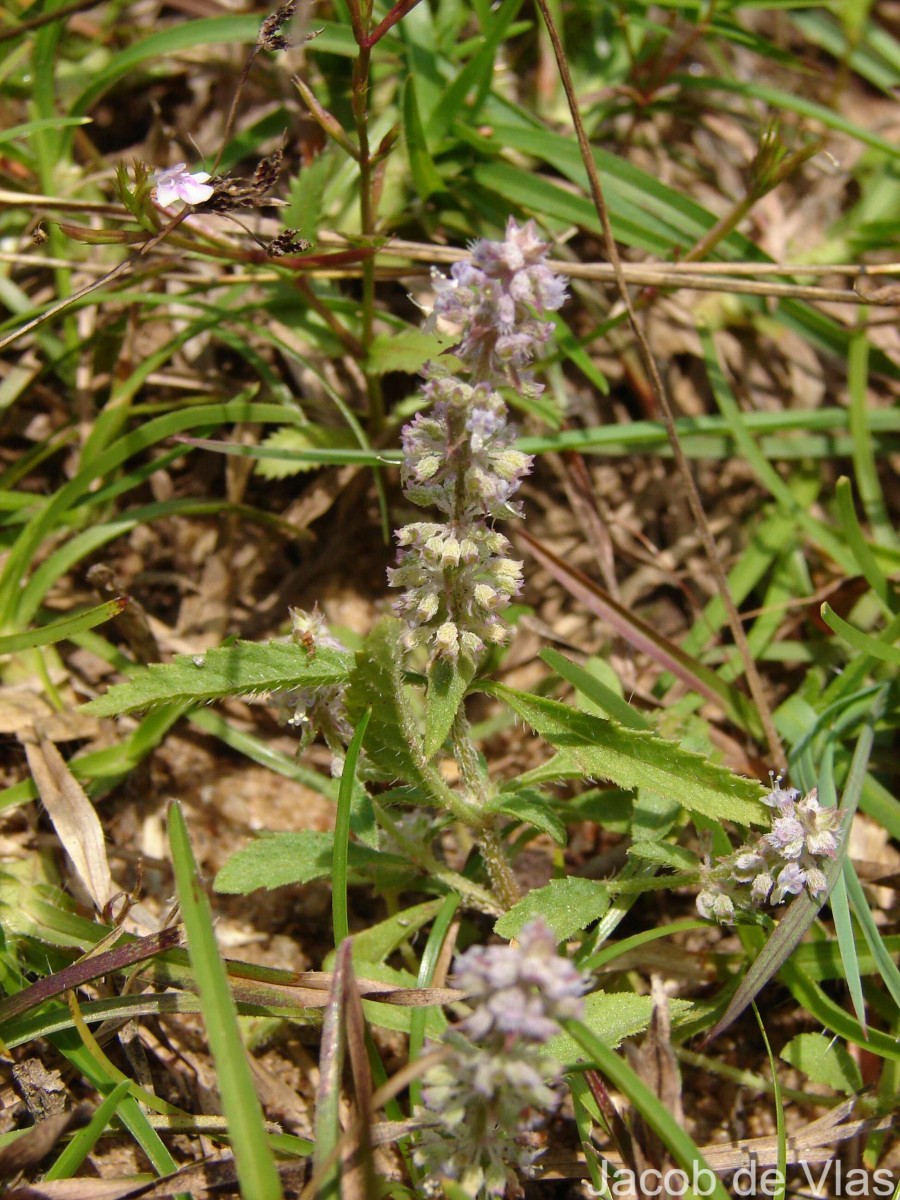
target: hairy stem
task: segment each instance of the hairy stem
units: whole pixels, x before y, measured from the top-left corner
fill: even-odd
[[[504,910],[510,909],[521,897],[521,892],[513,874],[502,839],[497,829],[496,818],[485,813],[486,818],[473,829],[483,860],[494,890]],[[452,724],[450,737],[464,790],[481,810],[491,797],[493,788],[483,769],[471,737],[468,722],[461,704]]]

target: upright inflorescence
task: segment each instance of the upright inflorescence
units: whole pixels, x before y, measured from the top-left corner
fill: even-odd
[[[773,811],[770,831],[755,842],[707,867],[704,886],[697,899],[698,910],[706,918],[726,922],[733,920],[736,906],[748,899],[754,904],[780,905],[788,895],[798,895],[805,889],[815,898],[824,898],[828,890],[824,866],[837,855],[842,819],[838,809],[820,807],[815,788],[801,799],[798,789],[782,787],[779,777],[764,801]]]
[[[440,364],[427,363],[421,397],[428,407],[403,430],[402,480],[406,496],[417,505],[438,509],[441,520],[412,523],[396,533],[400,550],[397,567],[388,573],[391,586],[405,589],[395,607],[407,624],[406,645],[429,644],[432,658],[477,658],[487,644],[505,641],[507,626],[501,615],[522,585],[521,564],[509,556],[509,542],[492,527],[495,521],[521,515],[513,496],[530,468],[532,458],[514,448],[515,431],[507,422],[507,407],[498,388],[509,387],[533,396],[541,391],[526,369],[553,329],[541,316],[562,306],[566,296],[565,281],[544,262],[548,246],[539,240],[533,221],[520,228],[511,218],[503,242],[476,241],[469,259],[453,265],[449,278],[434,273],[437,295],[430,324],[452,325],[457,342],[453,350],[457,374]]]
[[[449,1056],[425,1076],[422,1095],[426,1107],[416,1113],[425,1125],[412,1157],[425,1176],[424,1187],[440,1195],[439,1179],[456,1180],[467,1196],[480,1199],[518,1192],[517,1175],[529,1175],[540,1152],[533,1133],[559,1104],[560,1064],[546,1052],[545,1042],[559,1031],[559,1021],[580,1017],[589,980],[557,953],[554,935],[540,919],[523,928],[518,945],[472,948],[458,958],[452,983],[468,992],[473,1011],[443,1039]]]
[[[313,687],[293,688],[270,695],[270,702],[281,714],[286,724],[299,730],[301,735],[298,751],[306,747],[315,735],[320,733],[332,754],[332,774],[339,776],[343,767],[345,751],[353,732],[346,710],[345,698],[346,684],[320,685]],[[311,612],[291,608],[291,639],[312,656],[320,649],[346,651],[346,647],[332,635],[322,614],[316,609]]]

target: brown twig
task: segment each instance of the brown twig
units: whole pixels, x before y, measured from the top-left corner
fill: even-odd
[[[0,43],[13,39],[21,34],[30,32],[93,7],[97,4],[99,0],[74,0],[74,2],[48,13],[45,13],[15,25],[10,28],[0,31]]]
[[[698,528],[726,613],[729,625],[746,673],[748,684],[762,722],[773,767],[781,768],[785,765],[783,748],[773,720],[771,709],[738,612],[730,593],[726,573],[718,553],[687,458],[678,438],[669,397],[645,334],[639,325],[618,252],[605,199],[590,144],[581,118],[577,97],[560,37],[548,0],[536,0],[553,47],[595,207],[601,223],[605,245],[619,293],[628,315],[643,366],[648,376],[687,496],[690,509]]]

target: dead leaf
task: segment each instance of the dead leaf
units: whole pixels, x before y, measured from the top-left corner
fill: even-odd
[[[102,827],[93,805],[71,772],[56,746],[40,734],[37,741],[20,732],[19,739],[24,745],[31,773],[58,837],[74,866],[79,878],[89,894],[98,912],[102,911],[118,890],[113,883],[107,857]]]
[[[63,1134],[72,1128],[80,1128],[89,1122],[92,1110],[89,1104],[82,1104],[73,1109],[38,1122],[15,1140],[0,1148],[0,1178],[9,1178],[28,1167],[40,1162],[53,1148]],[[10,1200],[20,1192],[6,1193]],[[20,1195],[24,1198],[27,1194],[27,1190]],[[96,1192],[92,1200],[97,1200]]]

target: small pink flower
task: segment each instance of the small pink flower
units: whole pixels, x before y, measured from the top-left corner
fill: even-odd
[[[208,185],[210,174],[203,172],[188,173],[185,163],[178,163],[171,167],[154,172],[151,178],[156,186],[158,204],[166,208],[178,198],[188,205],[197,205],[209,200],[214,193],[214,188]]]

